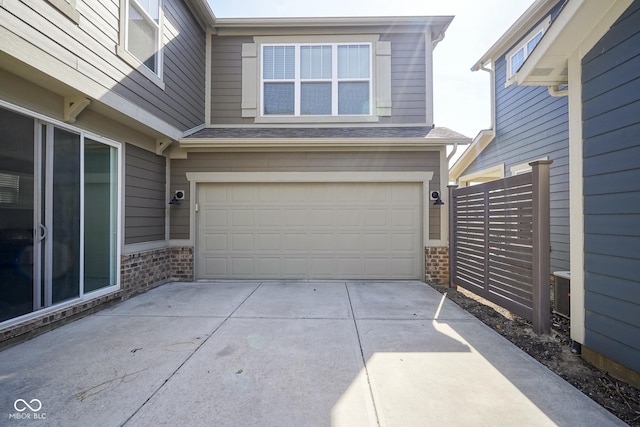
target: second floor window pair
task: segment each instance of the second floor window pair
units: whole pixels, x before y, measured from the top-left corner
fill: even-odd
[[[263,116],[326,116],[371,115],[371,44],[337,44],[328,44],[262,45],[262,82]]]

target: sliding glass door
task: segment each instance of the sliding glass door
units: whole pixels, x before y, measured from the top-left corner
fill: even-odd
[[[31,312],[34,304],[34,285],[33,281],[34,263],[34,192],[35,151],[34,146],[35,125],[33,119],[0,108],[0,322]]]
[[[82,132],[66,128],[5,109],[0,107],[0,322],[63,303],[118,284],[119,231],[119,148],[117,144],[86,137]]]

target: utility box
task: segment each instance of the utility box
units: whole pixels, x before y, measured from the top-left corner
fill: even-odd
[[[568,318],[570,317],[570,271],[559,271],[553,273],[554,277],[554,301],[553,308],[554,312]]]

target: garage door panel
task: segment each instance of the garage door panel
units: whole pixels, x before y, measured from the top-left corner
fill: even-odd
[[[391,213],[391,226],[396,227],[405,227],[412,228],[416,226],[418,222],[417,214],[415,210],[409,209],[393,209]]]
[[[281,268],[281,264],[282,260],[278,257],[279,258],[261,258],[257,260],[257,274],[265,278],[280,277]]]
[[[203,266],[204,271],[203,272],[203,277],[216,276],[218,275],[226,277],[228,274],[227,265],[228,261],[226,257],[222,258],[210,258],[208,257],[204,259]]]
[[[411,202],[415,200],[415,192],[410,188],[399,186],[392,190],[390,194],[391,196],[391,202],[396,203]]]
[[[231,257],[231,275],[238,278],[243,277],[252,277],[255,275],[254,268],[254,259],[249,257]]]
[[[384,227],[388,225],[388,211],[381,209],[374,209],[370,210],[365,210],[365,218],[364,225],[367,226]]]
[[[311,227],[316,226],[335,226],[337,217],[336,209],[311,209],[307,211],[307,215],[308,221],[306,225]]]
[[[227,225],[227,216],[228,212],[224,209],[203,209],[202,222],[203,220],[202,227],[220,227],[225,228]]]
[[[343,227],[347,227],[362,226],[363,222],[364,213],[362,209],[338,209],[337,213],[338,219],[338,226]]]
[[[282,249],[281,234],[261,234],[257,236],[258,244],[257,249],[260,251],[281,251]]]
[[[308,247],[308,238],[306,233],[298,233],[300,234],[292,233],[288,233],[283,236],[283,251],[307,251]]]
[[[390,245],[390,236],[386,233],[379,233],[375,234],[371,233],[366,235],[365,240],[365,246],[364,250],[367,252],[387,252]]]
[[[337,236],[338,240],[338,249],[342,252],[349,252],[353,251],[356,252],[360,252],[363,246],[363,235],[358,233],[341,233]]]
[[[233,209],[229,211],[230,216],[229,220],[230,219],[229,223],[234,227],[252,227],[253,225],[254,211],[246,209],[241,210]]]
[[[231,251],[254,251],[254,234],[243,234],[237,233],[232,235],[231,236]]]
[[[259,209],[255,211],[255,224],[258,226],[279,226],[281,223],[282,215],[280,209]]]
[[[283,223],[290,227],[293,226],[304,226],[307,224],[306,211],[305,209],[282,209],[281,211],[282,213]]]
[[[364,265],[362,257],[345,257],[338,260],[338,270],[339,276],[362,277],[364,274]]]
[[[416,242],[417,238],[414,234],[410,233],[400,234],[398,233],[391,236],[391,247],[394,253],[405,252],[411,254],[416,246]]]
[[[423,251],[422,245],[422,183],[226,183],[222,184],[200,184],[197,189],[200,208],[197,219],[197,278],[343,278],[416,279],[421,277]]]
[[[365,267],[365,278],[374,278],[389,277],[389,273],[391,270],[390,266],[389,259],[385,257],[386,258],[367,257],[364,263]]]
[[[389,188],[386,184],[382,184],[378,186],[365,186],[361,192],[362,195],[361,200],[367,203],[373,203],[381,205],[386,205],[389,200],[390,192]]]
[[[203,241],[204,245],[208,251],[224,251],[228,250],[227,237],[227,233],[211,233],[203,235]]]

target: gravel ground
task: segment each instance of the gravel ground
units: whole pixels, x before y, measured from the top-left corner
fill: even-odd
[[[492,303],[462,288],[454,289],[444,286],[431,285],[438,291],[446,294],[448,299],[453,301],[510,341],[619,418],[634,427],[640,427],[640,390],[611,376],[582,360],[581,356],[571,351],[571,342],[569,330],[569,320],[556,314],[552,315],[552,333],[541,337],[533,332],[531,323]]]

